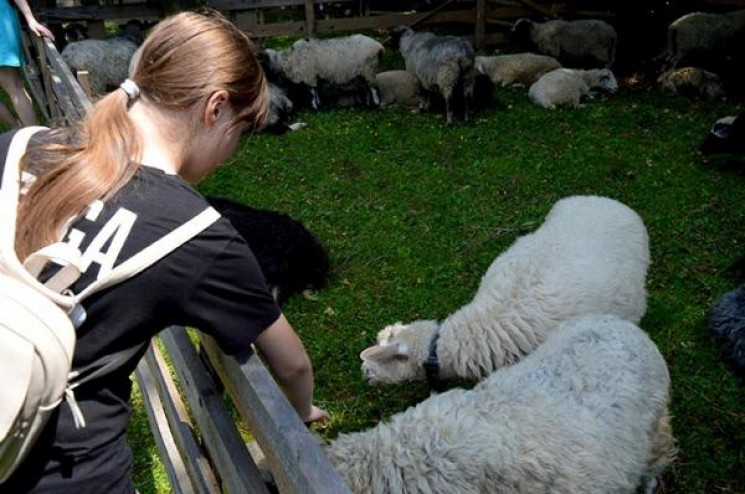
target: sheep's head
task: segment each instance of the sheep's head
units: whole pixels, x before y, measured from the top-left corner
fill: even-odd
[[[436,320],[422,320],[407,324],[397,323],[386,327],[377,335],[377,345],[365,349],[359,356],[363,360],[362,369],[363,375],[368,384],[391,383],[424,379],[425,375],[422,365],[428,353],[429,343],[439,326]]]
[[[618,84],[616,79],[610,69],[598,69],[593,71],[594,82],[590,85],[594,89],[599,89],[611,93],[615,93],[618,89]]]
[[[394,50],[398,50],[400,45],[400,41],[403,36],[408,33],[413,31],[409,27],[405,26],[398,26],[390,31],[390,37],[385,41],[384,45],[386,49]]]
[[[510,42],[520,49],[531,50],[535,48],[535,44],[533,41],[532,34],[535,24],[532,20],[524,18],[517,20],[510,29],[508,35]]]

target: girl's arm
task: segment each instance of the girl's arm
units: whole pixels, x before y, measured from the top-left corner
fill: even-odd
[[[312,366],[304,346],[284,315],[280,315],[276,322],[262,332],[255,343],[290,401],[302,420],[307,423],[326,420],[330,417],[326,411],[312,404],[314,382]]]

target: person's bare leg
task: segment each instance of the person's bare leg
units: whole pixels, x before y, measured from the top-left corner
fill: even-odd
[[[24,126],[36,125],[38,122],[32,101],[23,84],[21,77],[20,69],[15,67],[0,67],[0,86],[8,94],[22,124]]]
[[[4,103],[0,102],[0,121],[1,121],[11,127],[15,127],[18,126],[18,121],[14,114],[10,111]]]

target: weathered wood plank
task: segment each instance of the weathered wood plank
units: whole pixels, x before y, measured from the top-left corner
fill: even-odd
[[[483,49],[485,41],[486,27],[486,0],[477,0],[476,15],[475,42],[475,46],[477,50]]]
[[[410,25],[415,23],[422,14],[390,14],[386,15],[352,18],[322,19],[316,20],[316,32],[352,31],[364,29],[387,28],[403,25]],[[237,26],[252,37],[259,38],[286,35],[306,35],[306,26],[304,21],[283,23],[266,24],[259,26]],[[442,11],[435,14],[421,23],[425,25],[452,22],[473,23],[475,19],[475,9],[465,10]]]
[[[49,22],[90,21],[102,21],[111,20],[124,21],[132,19],[149,20],[159,20],[166,14],[159,8],[155,8],[150,5],[140,4],[130,4],[128,5],[93,5],[69,7],[40,7],[38,10],[39,18]]]
[[[207,0],[206,5],[217,10],[225,11],[238,10],[251,10],[272,8],[294,6],[304,6],[307,0]],[[356,2],[359,0],[334,0],[334,3],[347,3]],[[317,4],[325,0],[310,0]]]
[[[41,78],[43,77],[38,66],[38,61],[31,55],[29,39],[25,31],[22,31],[22,44],[24,52],[24,58],[23,71],[36,106],[42,113],[46,120],[50,120],[49,104],[45,97]]]
[[[70,123],[80,119],[81,116],[73,102],[62,80],[53,70],[50,75],[50,77],[54,96],[66,123]]]
[[[141,372],[140,367],[145,367],[152,375],[153,382],[164,411],[168,429],[168,435],[173,437],[173,442],[176,449],[175,454],[179,456],[188,477],[190,490],[184,491],[188,493],[194,492],[200,494],[220,494],[220,488],[209,463],[199,446],[184,404],[173,380],[163,357],[158,347],[153,344],[148,350],[137,371]],[[164,429],[161,425],[151,421],[151,428],[156,436]],[[171,456],[174,452],[170,450],[161,452],[163,456]]]
[[[313,0],[305,0],[304,4],[305,8],[305,14],[306,32],[308,36],[314,36],[315,32],[315,9]]]
[[[221,380],[230,394],[243,419],[251,429],[268,460],[280,490],[283,494],[306,493],[331,494],[350,492],[322,450],[318,439],[306,428],[289,402],[256,355],[225,356],[219,349],[214,341],[206,336],[201,336],[202,345]]]
[[[34,37],[33,39],[39,59],[39,67],[46,100],[49,105],[51,120],[53,124],[59,123],[60,117],[60,111],[57,106],[53,88],[50,68],[46,62],[46,56],[45,54],[46,46],[43,40],[39,37]]]
[[[51,40],[44,39],[44,51],[46,55],[46,59],[52,69],[60,78],[63,82],[69,96],[80,111],[81,116],[87,113],[92,106],[91,102],[83,91],[79,84],[67,65],[63,60],[60,54]]]
[[[200,360],[194,347],[183,328],[171,327],[161,333],[161,338],[169,354],[205,446],[223,484],[230,493],[268,493],[259,471],[249,454],[232,418],[228,413],[221,393],[216,388],[215,383]]]
[[[160,458],[167,472],[173,492],[177,494],[193,492],[185,463],[180,456],[170,429],[164,408],[156,387],[155,379],[153,375],[158,370],[151,370],[149,364],[144,359],[138,366],[135,373],[141,396],[144,404],[151,430],[160,454]]]

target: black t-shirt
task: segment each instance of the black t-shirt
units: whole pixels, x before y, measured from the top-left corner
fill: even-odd
[[[79,368],[103,356],[147,341],[161,330],[171,325],[192,326],[213,337],[228,355],[248,350],[259,334],[280,317],[280,310],[268,290],[259,266],[247,244],[226,219],[220,218],[215,224],[137,276],[96,294],[83,302],[88,320],[78,329],[73,368]],[[154,168],[142,166],[134,178],[107,204],[94,203],[83,218],[73,222],[66,234],[65,241],[80,245],[85,271],[72,288],[77,294],[104,271],[114,267],[184,223],[208,207],[207,201],[182,179]],[[111,445],[120,443],[130,414],[128,402],[131,389],[130,376],[143,352],[117,371],[76,389],[76,396],[87,423],[84,429],[75,429],[69,407],[63,401],[57,418],[50,421],[47,432],[55,455],[82,460]],[[0,136],[0,178],[12,135],[7,133]],[[38,457],[46,451],[31,452]]]

